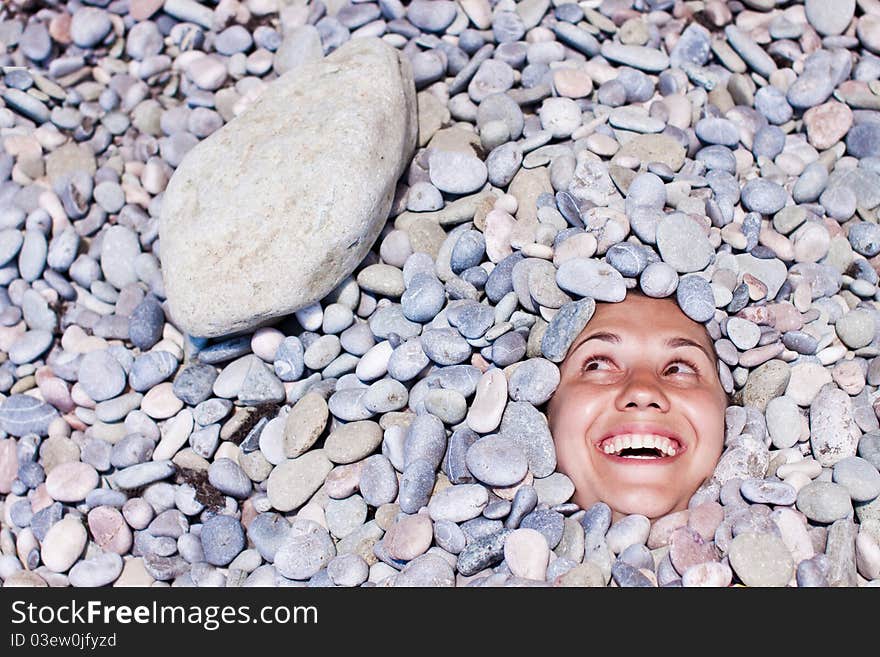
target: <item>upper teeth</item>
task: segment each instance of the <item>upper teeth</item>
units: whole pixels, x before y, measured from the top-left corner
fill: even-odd
[[[610,454],[619,454],[623,449],[630,448],[656,448],[666,455],[673,456],[676,454],[675,442],[671,439],[667,437],[653,434],[622,434],[606,439],[603,443],[602,447],[605,453]]]

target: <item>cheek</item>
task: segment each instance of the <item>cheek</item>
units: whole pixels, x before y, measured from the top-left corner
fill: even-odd
[[[582,435],[584,429],[595,420],[600,403],[596,395],[584,386],[568,385],[557,389],[547,408],[548,423],[554,438],[569,438],[575,435]]]
[[[723,444],[725,423],[726,399],[722,399],[712,391],[707,391],[683,396],[680,401],[683,411],[703,442],[712,445],[717,444],[719,448]]]

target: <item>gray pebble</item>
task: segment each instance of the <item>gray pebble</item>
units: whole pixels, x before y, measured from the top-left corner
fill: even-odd
[[[526,453],[530,470],[535,477],[545,477],[550,475],[556,467],[556,456],[551,434],[545,416],[529,403],[523,402],[509,402],[504,412],[499,430],[500,435],[509,439]]]
[[[52,44],[48,29],[44,23],[37,21],[33,21],[28,23],[22,34],[18,44],[21,51],[30,59],[36,62],[40,62],[48,57],[51,53]]]
[[[698,137],[705,143],[723,145],[731,148],[735,148],[739,142],[739,130],[736,125],[732,121],[721,118],[711,118],[707,117],[698,121],[695,126],[695,131]]]
[[[434,318],[446,302],[445,290],[442,283],[433,274],[425,273],[417,273],[411,280],[401,298],[401,304],[404,316],[409,320],[416,322],[427,322]]]
[[[214,47],[220,54],[228,56],[249,50],[253,42],[252,36],[244,26],[240,25],[232,25],[218,34],[214,41]]]
[[[528,462],[525,455],[521,449],[511,441],[501,436],[496,435],[483,438],[472,444],[467,452],[466,461],[469,471],[479,480],[491,486],[508,486],[513,485],[521,481],[528,471]]]
[[[747,182],[742,190],[742,203],[747,210],[769,215],[775,214],[785,206],[787,195],[784,188],[775,182],[762,178],[756,178]]]
[[[50,119],[50,111],[41,101],[34,96],[18,89],[10,88],[6,88],[0,95],[6,104],[12,109],[38,124],[44,123]]]
[[[393,502],[397,496],[398,490],[398,481],[391,462],[384,456],[380,454],[375,454],[364,460],[359,481],[359,488],[364,500],[367,504],[376,507]]]
[[[157,55],[161,53],[164,46],[163,37],[161,32],[155,22],[146,20],[135,23],[129,30],[126,39],[126,52],[133,60],[142,61],[149,57]]]
[[[71,586],[88,588],[105,586],[115,581],[121,573],[123,568],[123,560],[121,556],[112,552],[103,552],[92,558],[77,562],[68,573],[68,578]]]
[[[763,480],[751,478],[743,480],[740,488],[740,492],[745,499],[756,504],[771,504],[779,506],[789,506],[795,503],[797,496],[797,490],[788,484],[769,480]]]
[[[577,257],[564,261],[557,269],[556,282],[559,287],[567,292],[584,297],[589,297],[597,301],[615,302],[620,301],[625,297],[626,289],[623,278],[618,271],[606,263],[583,257]]]
[[[291,529],[289,521],[282,515],[272,512],[266,512],[258,515],[253,519],[248,527],[247,536],[265,560],[273,563],[277,551],[286,541]]]
[[[122,469],[145,462],[149,460],[155,447],[156,443],[152,440],[140,433],[131,433],[112,446],[110,454],[110,461],[111,465],[121,470]]]
[[[714,316],[714,297],[711,286],[705,279],[695,274],[691,274],[680,278],[676,293],[676,299],[683,312],[695,322],[706,322]]]
[[[545,538],[551,549],[553,549],[558,545],[562,538],[564,530],[564,517],[559,513],[550,509],[536,509],[524,517],[519,527],[533,529],[541,533]]]
[[[843,486],[849,491],[850,496],[854,502],[868,502],[880,496],[880,471],[869,461],[856,456],[851,456],[838,461],[833,467],[832,481]]]
[[[52,332],[41,329],[35,330],[27,331],[10,346],[8,354],[10,361],[15,364],[19,364],[28,363],[34,360],[46,352],[52,344],[53,340]]]
[[[392,332],[404,340],[417,336],[421,333],[421,325],[406,318],[400,304],[394,303],[378,308],[370,317],[369,322],[370,328],[374,336],[379,339],[387,339]]]
[[[47,435],[49,426],[54,419],[59,416],[58,411],[50,405],[32,396],[21,394],[12,394],[4,400],[0,406],[0,429],[11,435],[21,437],[33,432],[42,436]]]
[[[118,471],[113,477],[113,481],[118,488],[125,489],[130,489],[139,488],[146,485],[166,478],[172,475],[176,470],[176,466],[169,460],[162,460],[143,463],[131,466]]]
[[[793,111],[786,98],[784,93],[772,85],[768,85],[759,89],[755,95],[755,107],[772,125],[780,125],[786,123],[793,116]]]
[[[830,523],[848,517],[852,514],[852,506],[850,494],[847,488],[840,484],[815,480],[799,490],[797,497],[797,508],[810,520],[820,523]]]
[[[478,190],[487,182],[488,172],[486,166],[479,158],[460,152],[433,150],[429,156],[429,170],[431,182],[441,191],[453,194],[468,194]]]
[[[173,385],[174,395],[191,406],[195,406],[211,397],[214,384],[218,375],[216,368],[211,365],[200,363],[194,363],[181,370],[175,379]]]
[[[424,0],[414,0],[409,6],[406,13],[407,20],[420,29],[430,32],[442,32],[454,21],[456,14],[456,4],[450,0],[435,0],[431,2]]]
[[[250,479],[236,462],[226,458],[221,458],[214,461],[208,469],[208,481],[221,492],[236,498],[243,499],[250,495],[252,487]]]
[[[14,258],[20,251],[24,239],[22,233],[18,229],[12,228],[8,228],[0,232],[0,266],[4,265]]]
[[[800,203],[805,203],[817,200],[827,184],[829,177],[828,171],[824,164],[820,162],[814,162],[806,166],[796,181],[792,188],[792,196],[795,202]]]
[[[18,264],[21,277],[28,282],[34,281],[41,276],[45,267],[47,259],[48,245],[45,237],[41,231],[30,229],[25,231],[24,239],[18,256]]]
[[[425,330],[421,337],[421,346],[424,352],[431,360],[440,365],[452,365],[464,362],[471,356],[471,347],[458,331],[452,328],[439,328]]]
[[[543,356],[554,363],[559,363],[564,359],[573,341],[581,332],[595,312],[595,301],[591,298],[588,298],[566,304],[554,315],[542,339],[541,348]]]
[[[205,559],[209,563],[216,566],[227,566],[245,547],[245,532],[240,522],[231,516],[221,515],[215,515],[204,522],[200,536]]]
[[[129,373],[129,383],[134,391],[144,392],[169,378],[178,368],[179,362],[174,355],[166,351],[159,350],[145,353],[136,357]]]
[[[86,7],[74,12],[69,27],[71,40],[78,46],[82,48],[91,48],[100,44],[112,30],[112,24],[107,12],[101,9]]]
[[[680,273],[688,273],[702,270],[712,259],[714,255],[714,250],[703,230],[691,219],[684,214],[676,213],[668,216],[660,222],[657,228],[657,245],[663,260],[674,268]]]
[[[423,506],[428,504],[435,481],[435,468],[430,462],[424,459],[416,459],[407,465],[403,473],[399,488],[400,488],[398,502],[402,511],[406,513],[416,513]]]

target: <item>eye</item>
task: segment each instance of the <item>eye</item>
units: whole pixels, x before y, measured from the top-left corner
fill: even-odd
[[[672,368],[684,365],[691,369],[690,373],[686,371],[673,373],[677,374],[700,374],[700,368],[693,362],[683,358],[679,358],[671,362],[665,371],[667,372]],[[597,367],[589,367],[594,363],[611,363],[611,359],[604,356],[590,356],[584,363],[581,370],[585,372],[595,372],[600,369]]]
[[[664,372],[666,374],[698,374],[699,370],[695,364],[689,361],[679,359],[669,364]]]
[[[613,368],[613,364],[611,360],[603,356],[592,356],[587,359],[582,367],[582,371],[586,372],[589,371],[606,371]]]

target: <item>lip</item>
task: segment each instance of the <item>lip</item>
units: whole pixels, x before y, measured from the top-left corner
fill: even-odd
[[[617,463],[632,465],[644,465],[667,464],[676,461],[688,450],[688,446],[679,434],[660,424],[647,422],[632,422],[619,425],[604,433],[598,440],[594,441],[594,446],[601,455]],[[605,439],[624,434],[651,434],[664,436],[675,440],[678,444],[675,455],[656,459],[633,459],[605,453],[600,446]]]

